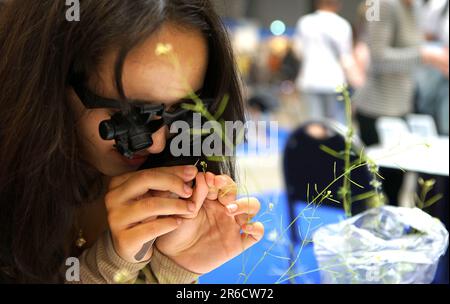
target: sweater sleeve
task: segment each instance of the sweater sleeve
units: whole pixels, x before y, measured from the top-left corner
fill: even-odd
[[[137,263],[131,263],[124,260],[116,254],[109,230],[101,236],[93,246],[83,251],[82,255],[79,257],[80,263],[80,280],[77,282],[66,282],[69,283],[94,284],[131,284],[136,282],[139,272],[150,262],[148,261]]]
[[[163,284],[193,284],[197,283],[200,276],[200,274],[194,273],[189,271],[178,265],[169,258],[164,255],[154,245],[153,249],[153,253],[151,261],[148,268],[147,267],[142,271],[145,277],[145,282],[148,284],[156,283]]]
[[[368,22],[368,44],[370,49],[372,62],[371,70],[376,73],[407,73],[411,72],[421,60],[419,47],[396,47],[392,45],[393,43],[395,32],[401,30],[396,26],[397,20],[396,12],[398,9],[397,4],[390,0],[382,0],[380,3],[380,20],[378,21]]]
[[[79,258],[80,264],[80,280],[75,282],[65,282],[67,283],[90,284],[133,284],[137,283],[154,284],[180,284],[197,283],[200,275],[191,272],[183,268],[164,255],[154,246],[151,260],[138,263],[131,263],[124,260],[116,253],[113,245],[111,236],[109,230],[101,236],[93,246],[85,250]],[[139,279],[142,275],[143,280]]]

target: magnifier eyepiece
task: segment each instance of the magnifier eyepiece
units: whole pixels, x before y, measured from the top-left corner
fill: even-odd
[[[140,151],[148,148],[152,146],[153,145],[153,141],[151,135],[152,134],[144,133],[143,134],[139,134],[132,136],[129,137],[129,141],[130,147],[132,151]]]
[[[114,139],[116,135],[114,123],[112,120],[107,120],[100,123],[99,130],[100,135],[103,140],[112,140]]]

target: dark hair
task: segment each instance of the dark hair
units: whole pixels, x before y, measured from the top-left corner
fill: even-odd
[[[115,68],[116,87],[120,95],[124,97],[121,75],[123,64],[129,51],[147,38],[165,22],[169,20],[181,25],[201,30],[207,39],[209,47],[209,61],[205,84],[205,93],[220,100],[226,93],[230,96],[230,102],[222,117],[226,120],[244,120],[239,78],[236,70],[232,51],[225,28],[209,0],[81,0],[80,22],[67,22],[65,1],[41,1],[15,0],[6,3],[0,13],[0,184],[0,279],[12,278],[14,282],[61,282],[61,272],[71,236],[74,214],[78,206],[99,196],[103,188],[100,173],[81,160],[75,125],[75,118],[69,107],[67,92],[67,81],[72,73],[87,75],[93,72],[107,50],[117,47],[119,54]],[[234,176],[234,166],[231,158],[208,169]]]

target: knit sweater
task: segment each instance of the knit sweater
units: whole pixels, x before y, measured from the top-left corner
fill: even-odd
[[[414,71],[421,62],[420,47],[422,40],[417,19],[417,15],[413,7],[409,7],[400,0],[380,0],[380,21],[367,21],[367,41],[371,55],[371,64],[369,69],[365,86],[356,92],[355,101],[359,112],[372,117],[387,116],[403,116],[413,111]]]
[[[80,257],[80,281],[76,282],[66,282],[69,283],[94,284],[117,284],[121,283],[130,284],[140,283],[149,284],[188,284],[198,282],[199,274],[193,273],[181,267],[165,256],[154,246],[152,258],[148,261],[137,263],[131,263],[123,260],[115,251],[109,231],[103,234],[91,248],[85,249]]]

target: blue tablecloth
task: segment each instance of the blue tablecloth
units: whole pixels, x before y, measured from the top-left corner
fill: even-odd
[[[262,203],[261,215],[256,218],[265,224],[265,236],[261,241],[239,256],[212,272],[201,277],[200,283],[207,284],[262,283],[276,283],[293,262],[290,262],[298,256],[297,262],[288,276],[284,276],[280,283],[320,283],[320,277],[317,263],[314,257],[312,244],[307,240],[311,240],[312,234],[317,228],[325,224],[335,223],[344,218],[344,212],[338,208],[321,206],[316,208],[301,202],[296,204],[296,214],[303,214],[295,224],[296,229],[300,229],[301,235],[304,241],[294,245],[290,239],[289,231],[283,234],[291,221],[288,217],[287,200],[284,193],[269,193],[256,196]],[[293,275],[297,276],[292,280],[284,280]]]

